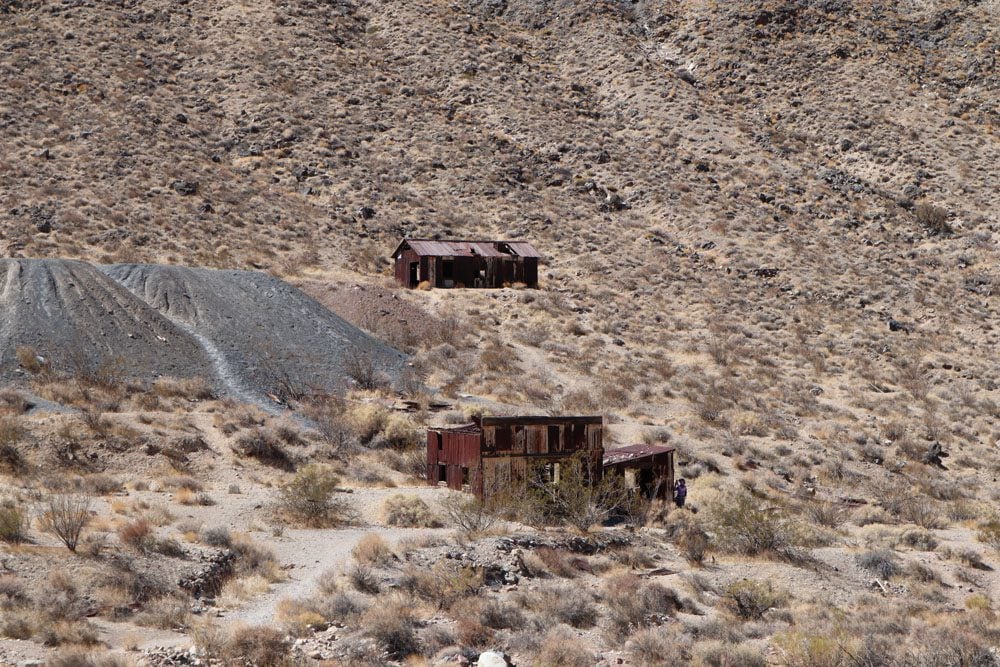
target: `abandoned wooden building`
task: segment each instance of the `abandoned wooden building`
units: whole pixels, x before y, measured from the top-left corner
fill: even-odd
[[[519,283],[535,289],[538,285],[538,265],[541,255],[530,243],[522,241],[490,241],[403,239],[393,253],[396,280],[405,287],[414,288],[423,283],[436,288],[496,288]]]
[[[519,417],[481,417],[466,425],[428,429],[427,450],[427,479],[432,486],[444,481],[450,489],[470,491],[485,501],[501,492],[516,492],[524,489],[531,480],[539,478],[558,482],[560,462],[581,453],[593,479],[600,479],[603,454],[603,418],[598,416],[547,417],[523,416]]]
[[[671,499],[673,494],[674,478],[674,465],[675,447],[642,444],[627,446],[605,452],[603,458],[603,472],[604,476],[615,475],[623,475],[628,486],[637,490],[646,498]]]

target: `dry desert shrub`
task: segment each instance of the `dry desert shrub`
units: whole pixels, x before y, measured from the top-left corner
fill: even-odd
[[[602,523],[618,511],[628,506],[632,495],[622,476],[604,476],[596,484],[590,481],[596,477],[591,462],[583,452],[561,462],[558,482],[552,484],[538,479],[531,484],[527,496],[529,504],[527,508],[540,522],[551,525],[564,524],[585,534],[593,526]]]
[[[353,520],[353,513],[349,504],[346,500],[337,497],[339,483],[339,479],[330,467],[319,464],[310,464],[300,469],[291,480],[281,488],[278,505],[280,512],[295,524],[318,528],[327,528],[343,525]]]
[[[774,589],[770,582],[765,583],[755,580],[746,579],[734,583],[728,586],[725,591],[725,597],[733,613],[739,618],[745,621],[761,620],[768,611],[785,605],[788,597],[784,592]]]
[[[346,576],[354,589],[361,593],[372,595],[376,595],[380,592],[381,588],[379,580],[370,566],[362,563],[355,563],[347,572]]]
[[[614,575],[605,581],[602,588],[602,597],[608,609],[607,613],[609,634],[618,641],[622,641],[638,628],[660,625],[685,606],[676,592],[657,583],[646,581],[632,574]]]
[[[17,446],[27,431],[16,417],[0,416],[0,472],[16,473],[22,470],[24,466],[24,460]]]
[[[1000,516],[994,516],[994,517],[982,523],[979,527],[976,536],[978,541],[988,546],[996,552],[1000,553]]]
[[[2,389],[0,392],[0,415],[17,416],[22,415],[30,409],[31,405],[27,399],[20,393],[11,389]]]
[[[405,570],[399,581],[399,588],[404,591],[443,609],[448,609],[459,600],[477,593],[483,585],[484,577],[481,571],[449,561],[440,561],[429,569],[410,566]]]
[[[918,204],[914,209],[914,215],[917,221],[926,228],[931,233],[937,235],[945,235],[949,234],[953,231],[948,221],[948,211],[944,208],[927,203]]]
[[[232,536],[228,528],[224,527],[217,527],[203,530],[200,535],[201,542],[209,546],[224,548],[229,548],[232,544]]]
[[[95,473],[84,476],[81,480],[81,487],[88,493],[94,495],[109,495],[117,493],[121,491],[123,486],[121,480],[112,475],[105,473]]]
[[[549,547],[541,547],[528,553],[524,558],[525,565],[534,577],[552,575],[563,578],[574,578],[580,571],[575,567],[571,558],[566,552]]]
[[[580,587],[567,583],[553,583],[543,586],[532,592],[523,594],[519,599],[522,605],[551,621],[566,624],[576,628],[590,628],[596,624],[599,614],[592,595]]]
[[[794,524],[782,508],[768,505],[744,491],[722,495],[709,507],[710,521],[714,529],[718,546],[724,550],[749,556],[768,554],[784,558],[796,558],[798,538]]]
[[[298,637],[306,636],[315,628],[323,626],[326,620],[317,608],[313,600],[286,599],[279,601],[277,611],[277,618],[281,623],[283,628],[288,634]]]
[[[344,399],[334,394],[316,394],[307,398],[302,405],[301,411],[303,415],[315,424],[319,432],[328,443],[332,445],[335,451],[347,446],[354,440],[354,434],[347,417],[347,407]]]
[[[232,446],[233,451],[240,456],[253,458],[266,465],[290,471],[294,466],[291,457],[276,434],[269,429],[255,428],[252,432],[242,435],[236,439]]]
[[[102,579],[102,584],[124,595],[130,604],[142,604],[168,595],[172,590],[166,579],[162,578],[155,570],[144,570],[137,568],[134,561],[126,555],[114,554],[108,560],[110,567]]]
[[[450,613],[452,617],[456,619],[467,618],[474,619],[476,623],[494,630],[507,629],[516,630],[525,625],[525,616],[521,609],[504,599],[496,597],[483,598],[478,596],[473,596],[461,600],[452,606]]]
[[[493,528],[500,519],[495,509],[474,496],[462,493],[451,493],[441,501],[441,508],[446,518],[464,533],[469,535],[482,534]]]
[[[56,494],[49,497],[43,506],[40,522],[42,529],[54,535],[71,551],[75,551],[83,530],[91,518],[91,502],[88,497],[74,494]]]
[[[352,550],[352,555],[358,563],[382,567],[386,566],[398,559],[391,547],[385,541],[382,537],[375,533],[368,533],[361,538],[357,544]]]
[[[201,377],[183,378],[160,377],[153,384],[152,390],[155,395],[164,398],[183,398],[189,400],[211,400],[214,396],[214,392],[208,381]]]
[[[144,553],[151,549],[155,540],[153,533],[153,526],[146,518],[140,518],[121,525],[117,531],[119,539],[123,545],[141,553]]]
[[[74,649],[61,651],[50,658],[46,664],[50,667],[129,667],[131,663],[123,656],[110,654],[103,652]]]
[[[229,549],[235,554],[236,559],[234,570],[237,575],[246,575],[259,574],[270,582],[282,581],[285,577],[281,570],[273,550],[255,542],[248,537],[240,535],[231,537]]]
[[[914,529],[903,532],[899,539],[898,543],[921,551],[933,551],[938,547],[938,542],[934,535],[927,530],[919,529]]]
[[[386,525],[404,527],[439,527],[443,524],[434,516],[426,502],[415,496],[406,496],[398,494],[389,498],[384,502],[382,510]]]
[[[189,599],[179,596],[164,596],[151,601],[145,605],[141,611],[135,615],[134,620],[135,624],[144,627],[150,627],[165,630],[184,631],[191,623],[191,604]]]
[[[351,378],[359,389],[370,391],[374,391],[388,387],[390,383],[389,378],[377,368],[371,357],[363,354],[350,357],[346,360],[344,370],[347,376]]]
[[[662,626],[641,628],[631,635],[625,645],[625,649],[634,665],[641,667],[683,667],[691,664],[690,641],[679,633]]]
[[[378,642],[391,657],[400,659],[419,652],[420,647],[416,631],[417,620],[413,614],[414,601],[406,596],[395,595],[380,601],[365,612],[360,619],[359,624],[365,635]]]
[[[692,664],[698,667],[768,667],[768,660],[757,648],[749,646],[732,644],[719,641],[710,641],[694,645],[692,652]]]
[[[594,655],[583,647],[577,636],[567,627],[556,627],[549,631],[542,640],[542,649],[535,655],[533,664],[540,665],[549,665],[563,667],[592,667],[595,663]]]
[[[876,550],[871,550],[857,555],[855,559],[859,567],[864,570],[881,579],[889,579],[900,574],[902,570],[897,557],[890,549],[880,549]]]
[[[272,627],[262,626],[247,626],[234,629],[224,641],[218,651],[218,656],[228,665],[267,665],[275,667],[292,667],[295,663],[290,651],[290,644],[282,632]]]
[[[20,508],[12,501],[5,501],[0,504],[0,541],[6,542],[12,544],[17,544],[23,541],[26,535],[27,525],[27,520]]]

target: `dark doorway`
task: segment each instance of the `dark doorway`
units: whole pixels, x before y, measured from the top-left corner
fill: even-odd
[[[419,262],[411,262],[409,268],[409,284],[412,286],[416,286],[419,282],[418,278],[418,274]]]
[[[447,482],[447,468],[445,464],[438,464],[438,479],[440,483],[442,481]]]

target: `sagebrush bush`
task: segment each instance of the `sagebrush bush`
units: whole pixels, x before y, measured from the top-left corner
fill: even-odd
[[[439,527],[443,524],[438,518],[434,516],[426,502],[415,496],[406,496],[398,494],[387,499],[383,506],[383,514],[386,525],[405,527]]]
[[[371,568],[367,565],[362,563],[355,563],[347,572],[347,577],[354,589],[362,593],[374,595],[380,593],[380,585],[378,580]]]
[[[663,627],[642,628],[631,636],[624,647],[630,657],[631,663],[639,667],[684,667],[690,664],[690,641],[683,638],[677,632],[669,632]]]
[[[235,628],[221,647],[221,657],[228,664],[266,665],[276,667],[291,667],[295,663],[290,651],[291,645],[282,632],[272,627],[260,626]]]
[[[88,497],[70,494],[58,494],[49,497],[45,504],[40,523],[43,529],[53,534],[71,551],[75,551],[84,527],[90,522],[91,508],[91,502]]]
[[[232,543],[232,537],[228,528],[224,527],[216,527],[202,531],[200,539],[205,544],[209,546],[224,548],[229,548]]]
[[[12,504],[0,504],[0,540],[9,543],[19,543],[24,540],[27,524],[26,520],[20,509]]]
[[[737,645],[715,641],[694,645],[693,654],[695,663],[707,667],[768,667],[768,660],[757,648],[744,645]]]
[[[792,554],[797,541],[797,536],[793,524],[782,509],[768,506],[745,491],[735,494],[730,494],[716,501],[710,508],[710,516],[719,546],[728,551],[750,556],[770,553],[784,557]]]
[[[413,600],[402,596],[393,596],[368,609],[362,616],[359,624],[365,634],[378,642],[391,657],[401,659],[418,652],[420,647],[416,632],[416,620],[413,614]]]
[[[375,533],[368,533],[360,538],[358,542],[351,552],[353,557],[358,563],[377,566],[385,566],[390,564],[397,558],[393,550],[383,538]]]
[[[257,543],[246,537],[242,536],[238,538],[232,538],[229,547],[236,557],[235,569],[236,573],[241,575],[258,574],[273,582],[283,578],[279,569],[279,565],[273,550]]]
[[[474,568],[447,561],[440,561],[429,569],[410,566],[404,572],[399,582],[400,589],[417,596],[426,601],[446,609],[459,600],[476,593],[483,586],[484,580],[483,572]]]
[[[996,516],[981,524],[977,532],[977,540],[986,545],[995,551],[1000,552],[1000,516]]]
[[[525,604],[533,610],[556,621],[578,628],[590,628],[596,623],[599,615],[598,610],[591,595],[585,590],[569,584],[554,583],[542,587],[524,599]]]
[[[291,521],[314,528],[326,528],[339,526],[349,522],[353,515],[346,500],[340,499],[336,495],[340,480],[331,468],[318,464],[310,464],[299,470],[292,479],[281,488],[279,506],[281,510]]]
[[[232,447],[233,451],[241,456],[253,458],[267,465],[288,470],[293,468],[293,461],[280,440],[274,433],[267,429],[257,428],[251,432],[244,434],[237,438]]]
[[[474,496],[462,493],[451,493],[441,501],[442,511],[452,524],[467,534],[474,534],[483,533],[494,527],[499,522],[499,517],[492,506],[488,505]]]
[[[856,561],[859,567],[882,579],[888,579],[901,573],[902,569],[895,554],[890,549],[880,549],[865,552],[856,556]]]
[[[536,654],[532,664],[538,665],[566,667],[591,667],[597,663],[593,654],[586,650],[574,633],[565,627],[555,627],[542,639],[542,649]]]
[[[733,612],[740,618],[746,621],[757,620],[761,619],[767,611],[784,605],[788,596],[783,592],[775,590],[770,582],[766,583],[754,580],[741,580],[726,587],[725,596]]]
[[[622,640],[638,628],[662,624],[666,616],[673,616],[683,605],[676,592],[656,582],[649,582],[631,574],[615,575],[604,582],[602,596],[608,608],[609,631],[615,639]]]
[[[154,543],[153,528],[150,522],[144,518],[140,518],[133,521],[128,522],[119,527],[117,533],[122,544],[139,552],[145,552],[151,549]]]

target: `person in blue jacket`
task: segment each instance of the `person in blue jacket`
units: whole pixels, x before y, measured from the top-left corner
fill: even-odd
[[[686,500],[687,491],[685,479],[681,478],[676,483],[674,491],[674,499],[675,505],[679,508],[683,508]]]

